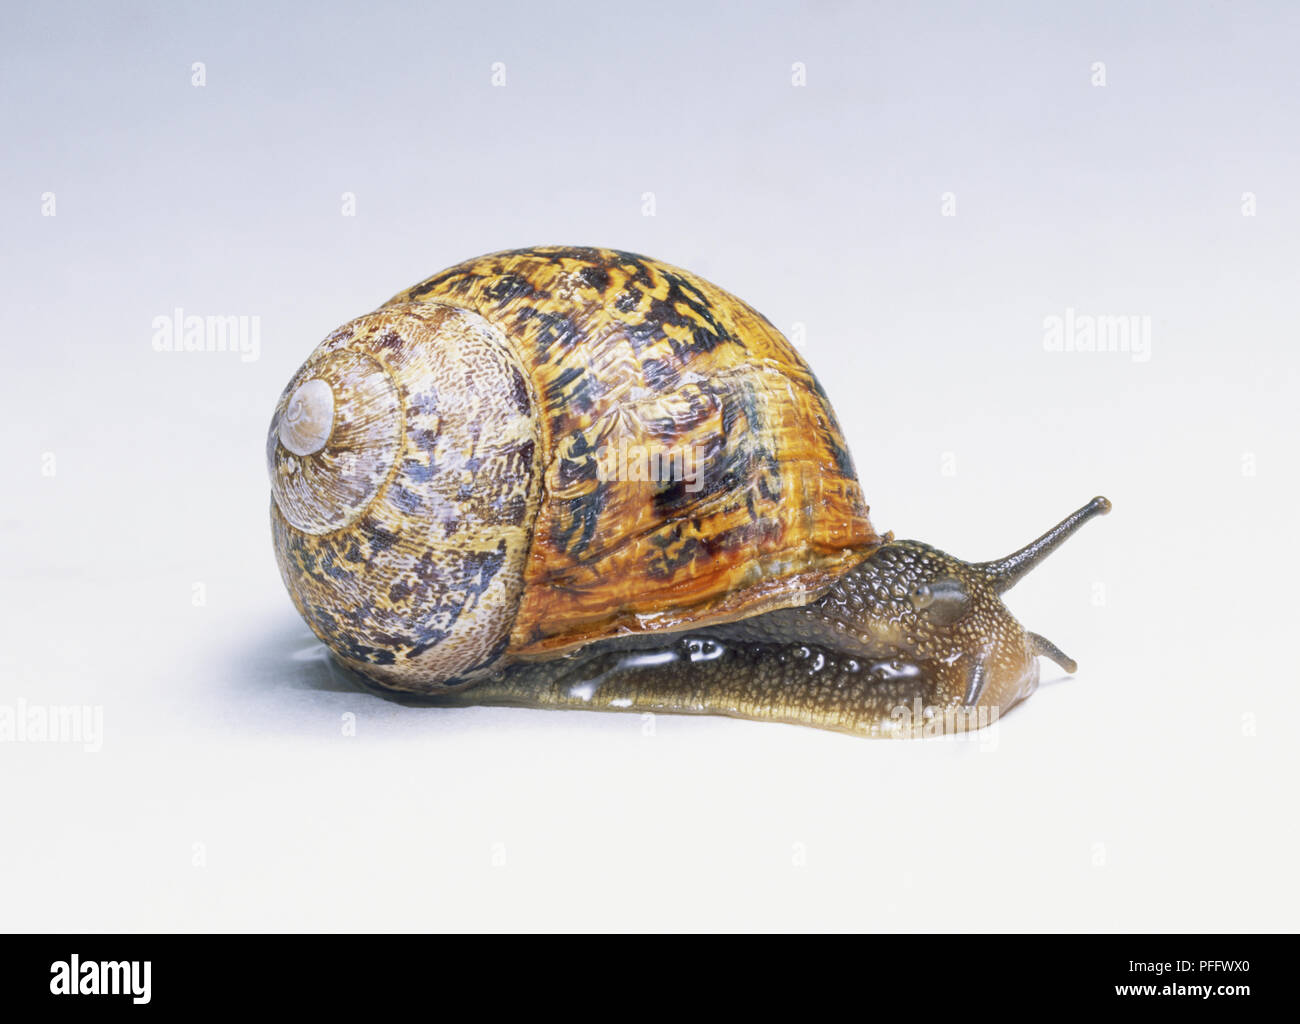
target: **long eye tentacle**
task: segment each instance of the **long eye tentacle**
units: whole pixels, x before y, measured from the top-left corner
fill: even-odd
[[[998,560],[977,564],[971,567],[986,574],[997,593],[1005,593],[1056,549],[1085,523],[1098,515],[1107,514],[1112,508],[1110,501],[1104,497],[1098,496],[1066,518],[1033,542],[1010,555]]]

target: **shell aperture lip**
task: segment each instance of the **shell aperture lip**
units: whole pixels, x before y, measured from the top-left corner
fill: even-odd
[[[287,450],[298,456],[309,456],[321,450],[328,441],[333,429],[335,403],[333,391],[325,380],[316,377],[306,381],[298,387],[290,399],[279,426],[279,441]]]

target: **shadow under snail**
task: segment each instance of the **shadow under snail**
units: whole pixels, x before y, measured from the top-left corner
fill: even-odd
[[[835,415],[813,372],[785,338],[751,306],[691,273],[635,254],[597,248],[543,247],[490,254],[442,271],[329,334],[292,378],[275,408],[267,439],[274,544],[281,574],[298,611],[339,660],[385,690],[422,695],[436,703],[720,714],[803,724],[874,736],[918,734],[914,707],[929,721],[982,724],[1034,692],[1040,654],[1072,673],[1076,664],[1045,638],[1021,628],[1000,597],[1087,519],[1110,510],[1098,496],[1031,544],[1001,560],[969,564],[925,544],[876,534]]]

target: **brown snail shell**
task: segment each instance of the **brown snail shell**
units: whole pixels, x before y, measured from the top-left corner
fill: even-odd
[[[835,414],[807,364],[772,325],[743,301],[683,270],[626,252],[555,247],[492,254],[443,271],[330,334],[289,382],[273,415],[267,449],[276,553],[286,585],[305,620],[345,663],[386,686],[428,692],[446,690],[513,659],[553,655],[614,636],[702,627],[805,604],[879,547]],[[664,453],[668,479],[602,479],[601,453]]]

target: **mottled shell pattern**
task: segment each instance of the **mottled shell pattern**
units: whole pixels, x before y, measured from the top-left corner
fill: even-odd
[[[635,254],[595,248],[547,247],[490,254],[439,273],[330,334],[294,376],[277,405],[267,440],[274,539],[282,576],[302,616],[345,663],[388,687],[437,694],[515,661],[556,656],[602,638],[713,625],[810,602],[880,546],[830,403],[806,363],[769,322],[741,300],[687,272]]]

